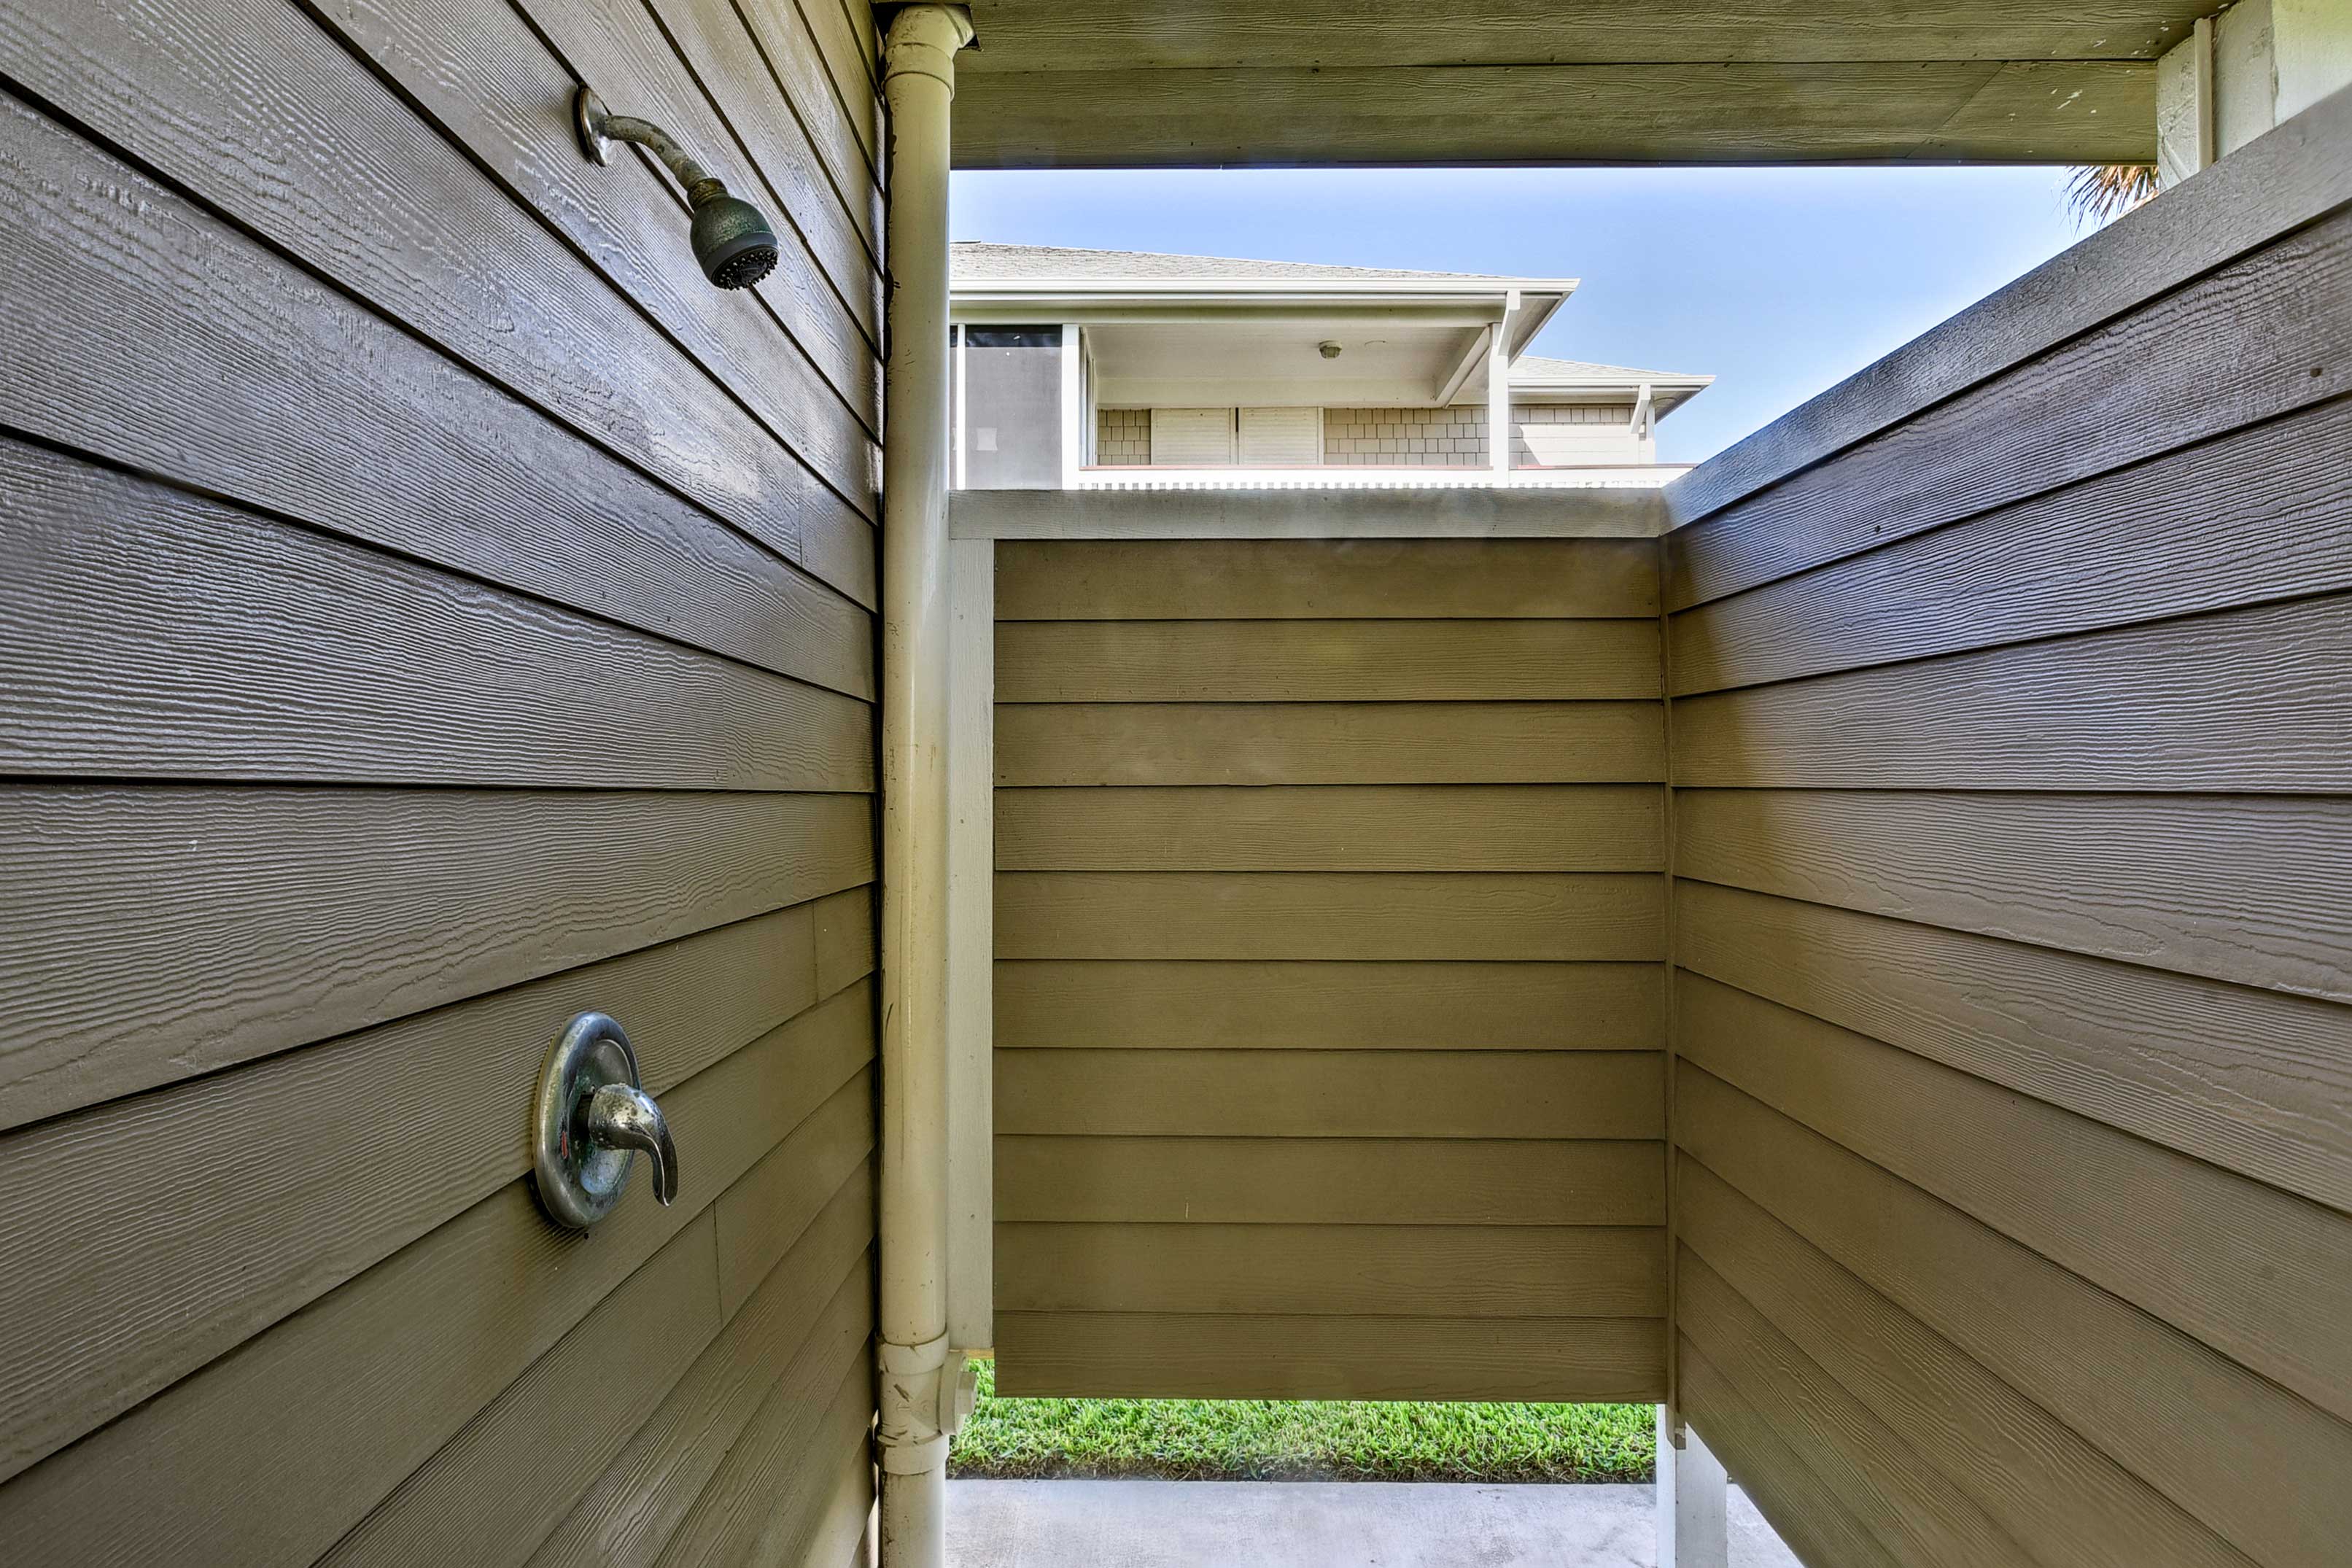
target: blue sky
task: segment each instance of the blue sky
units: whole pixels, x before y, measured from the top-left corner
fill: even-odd
[[[2063,199],[2063,170],[1875,168],[962,173],[953,182],[955,238],[1582,279],[1582,285],[1532,347],[1538,353],[1718,375],[1717,384],[1659,426],[1661,460],[1700,461],[2080,238]]]

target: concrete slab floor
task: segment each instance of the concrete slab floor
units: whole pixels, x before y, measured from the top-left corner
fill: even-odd
[[[950,1568],[1656,1568],[1652,1489],[1644,1485],[1520,1485],[1056,1480],[952,1480],[948,1487]],[[1748,1499],[1735,1488],[1729,1496],[1730,1568],[1800,1568]]]

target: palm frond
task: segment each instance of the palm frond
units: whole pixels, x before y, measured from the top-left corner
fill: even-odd
[[[2153,164],[2111,164],[2082,166],[2075,170],[2065,191],[2069,208],[2080,224],[2105,223],[2143,203],[2158,192],[2157,170]]]

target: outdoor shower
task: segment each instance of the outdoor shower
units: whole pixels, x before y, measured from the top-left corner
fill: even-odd
[[[758,207],[731,195],[661,128],[641,118],[612,115],[593,90],[583,86],[574,98],[575,126],[583,153],[598,164],[608,164],[613,142],[633,142],[647,148],[667,166],[684,189],[693,214],[690,231],[692,249],[706,277],[719,289],[740,289],[756,283],[772,272],[778,258],[779,239]]]

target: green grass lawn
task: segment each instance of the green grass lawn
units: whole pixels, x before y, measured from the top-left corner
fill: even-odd
[[[1639,1482],[1652,1479],[1654,1413],[1652,1405],[1347,1403],[994,1397],[991,1364],[977,1363],[980,1394],[976,1413],[951,1446],[950,1475],[1000,1478],[1062,1477],[1256,1479]]]

